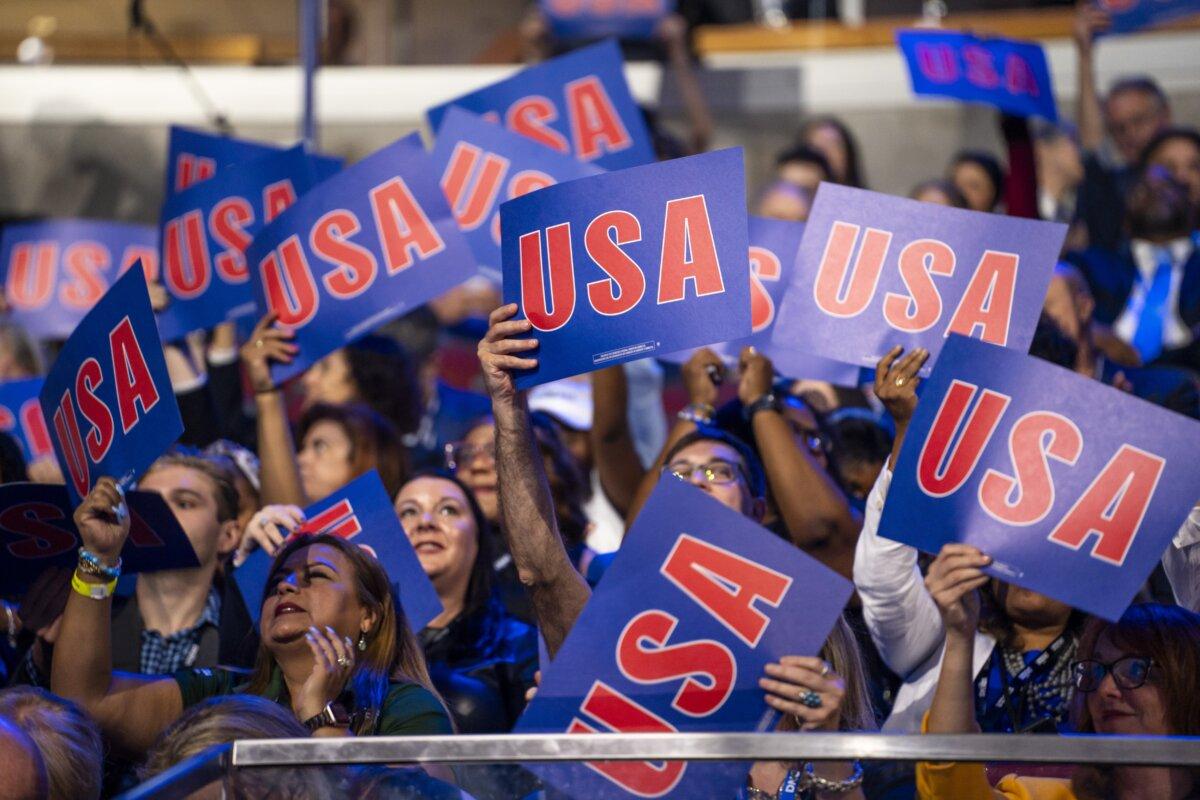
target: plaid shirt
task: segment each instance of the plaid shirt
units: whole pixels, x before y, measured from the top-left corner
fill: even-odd
[[[143,629],[141,633],[140,670],[143,674],[162,675],[192,666],[198,654],[201,637],[206,626],[218,626],[221,607],[221,596],[214,587],[210,592],[200,619],[193,627],[165,636],[155,631]]]

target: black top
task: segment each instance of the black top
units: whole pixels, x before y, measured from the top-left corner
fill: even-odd
[[[449,707],[460,733],[497,733],[510,731],[525,706],[525,693],[534,683],[534,673],[538,667],[538,643],[536,629],[508,613],[500,600],[494,596],[478,610],[460,615],[444,628],[425,628],[419,635],[434,683]]]

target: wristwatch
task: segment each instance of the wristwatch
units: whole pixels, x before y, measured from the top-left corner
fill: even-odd
[[[336,727],[340,728],[349,726],[350,718],[344,707],[340,703],[330,702],[325,705],[321,712],[303,722],[304,726],[313,732],[325,727]]]
[[[768,392],[749,404],[743,407],[742,414],[745,421],[750,422],[759,411],[770,410],[778,412],[782,410],[782,404],[777,395],[773,392]]]

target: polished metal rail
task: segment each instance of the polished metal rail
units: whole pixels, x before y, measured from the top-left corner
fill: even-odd
[[[429,737],[378,737],[235,741],[231,760],[232,768],[362,763],[505,763],[600,760],[809,761],[864,759],[873,760],[1099,764],[1200,767],[1200,737],[1151,737],[987,734],[967,735],[896,735],[853,733],[768,733],[746,734],[711,733],[707,734],[587,734],[464,735]]]

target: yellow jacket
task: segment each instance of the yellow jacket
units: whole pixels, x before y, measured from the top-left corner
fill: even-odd
[[[1003,777],[994,788],[989,785],[983,764],[952,763],[918,763],[916,774],[917,795],[920,800],[1076,800],[1068,780],[1053,778],[1021,777],[1014,774]]]

